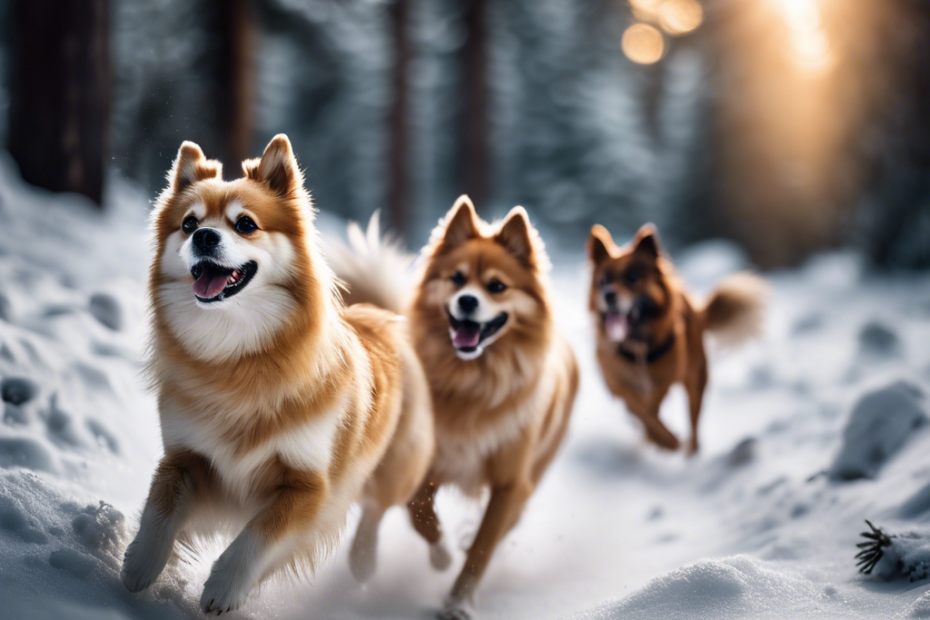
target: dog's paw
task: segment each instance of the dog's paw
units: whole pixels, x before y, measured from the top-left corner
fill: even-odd
[[[443,610],[437,613],[437,620],[475,620],[476,616],[473,601],[471,596],[460,594],[452,594],[444,600]]]
[[[200,603],[201,608],[204,613],[221,613],[235,610],[245,603],[252,585],[247,573],[238,566],[232,565],[223,555],[214,565],[210,575],[205,584]]]
[[[450,567],[452,560],[452,556],[444,540],[441,539],[435,543],[431,544],[429,550],[430,562],[434,569],[438,571],[444,571]]]
[[[139,592],[152,585],[161,573],[167,563],[171,553],[171,547],[165,544],[161,544],[157,541],[147,540],[141,532],[126,549],[121,572],[121,581],[130,592]]]
[[[698,453],[700,448],[697,438],[691,438],[688,443],[687,451],[686,453],[687,457],[691,458],[695,457]]]
[[[666,429],[654,430],[650,428],[647,428],[647,439],[661,449],[669,451],[676,451],[680,448],[681,444],[680,440],[674,435]]]
[[[446,607],[437,614],[437,620],[475,620],[476,617],[472,605],[465,603],[447,603]]]
[[[350,551],[349,559],[350,569],[352,574],[356,581],[362,584],[367,583],[375,573],[377,565],[377,548],[376,541],[372,542],[368,540],[357,537]]]

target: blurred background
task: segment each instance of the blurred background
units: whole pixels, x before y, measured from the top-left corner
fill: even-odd
[[[526,206],[552,247],[578,253],[592,223],[605,223],[621,241],[644,221],[655,221],[673,250],[712,236],[734,239],[763,268],[793,265],[819,250],[848,246],[862,250],[878,268],[930,267],[930,3],[915,0],[8,0],[0,11],[0,137],[28,182],[54,191],[82,193],[100,205],[114,176],[128,176],[154,197],[182,139],[193,140],[224,163],[228,179],[239,175],[239,160],[257,155],[272,135],[285,131],[293,142],[318,207],[344,217],[365,220],[376,208],[413,249],[424,243],[431,228],[459,194],[470,193],[483,217],[495,217],[517,203]]]

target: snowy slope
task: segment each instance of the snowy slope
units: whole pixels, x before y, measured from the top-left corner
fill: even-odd
[[[927,583],[893,570],[897,560],[890,554],[872,578],[856,574],[852,558],[864,517],[894,532],[930,532],[930,425],[922,422],[930,413],[930,279],[925,275],[882,277],[867,274],[855,254],[824,255],[798,270],[772,275],[775,293],[766,339],[737,352],[715,352],[702,430],[704,453],[692,461],[644,446],[636,424],[606,392],[595,366],[580,253],[555,261],[560,325],[573,341],[583,368],[582,387],[568,441],[516,530],[503,543],[478,594],[481,617],[490,619],[863,618],[930,617]],[[145,334],[146,198],[117,182],[105,216],[75,197],[46,195],[24,187],[6,159],[0,158],[0,390],[4,399],[0,436],[0,596],[3,618],[196,618],[199,590],[220,547],[214,540],[170,568],[151,591],[131,596],[118,581],[118,565],[161,450],[155,408],[139,374]],[[270,583],[233,618],[429,618],[455,577],[430,571],[425,547],[396,509],[384,523],[379,572],[367,589],[357,588],[348,572],[344,547],[309,584]],[[725,243],[708,243],[677,258],[696,290],[706,292],[719,277],[744,266],[740,253]],[[477,529],[481,509],[449,491],[440,497],[440,516],[462,548]],[[663,412],[672,428],[683,435],[686,425],[683,393],[675,392]],[[322,218],[327,233],[339,226],[333,218]],[[876,398],[862,400],[864,394],[891,387]]]

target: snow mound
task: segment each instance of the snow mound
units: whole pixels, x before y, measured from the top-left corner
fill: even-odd
[[[899,509],[898,516],[905,519],[914,519],[926,515],[930,510],[930,482],[921,488],[904,502]]]
[[[114,570],[118,568],[121,558],[120,549],[125,537],[125,520],[122,513],[103,501],[92,504],[82,504],[64,496],[47,484],[40,476],[25,472],[9,472],[0,477],[0,535],[39,545],[50,543],[56,547],[49,558],[53,566],[81,574],[99,564]],[[7,545],[4,551],[22,552]]]
[[[879,357],[886,357],[896,355],[900,353],[900,339],[896,332],[886,325],[877,321],[870,321],[863,326],[859,334],[859,339],[860,349],[863,354]]]
[[[38,619],[83,618],[117,618],[164,619],[190,617],[195,610],[190,602],[185,602],[185,584],[171,573],[150,593],[140,596],[129,595],[119,580],[122,550],[127,541],[126,520],[121,512],[103,501],[76,500],[53,487],[43,475],[22,471],[0,473],[0,579],[1,583],[20,583],[15,592],[8,592],[4,604],[4,612],[9,612],[12,604],[12,615],[3,617]]]
[[[926,531],[909,531],[891,535],[891,545],[886,547],[882,556],[873,572],[875,576],[888,581],[902,579],[912,582],[924,580],[930,577],[930,537]]]
[[[712,618],[719,620],[734,618],[787,618],[824,617],[824,607],[830,606],[831,599],[837,598],[837,588],[829,584],[820,584],[777,570],[766,563],[746,556],[735,556],[719,560],[705,560],[681,568],[654,580],[639,591],[621,600],[575,616],[572,620],[681,620],[697,618]]]
[[[17,377],[9,377],[0,381],[0,396],[4,402],[17,406],[21,405],[30,401],[38,394],[38,387],[36,383],[27,378]]]
[[[923,619],[930,618],[930,591],[924,594],[913,603],[907,612],[906,617],[909,618]]]
[[[910,438],[914,431],[925,424],[927,420],[922,401],[922,393],[919,388],[909,383],[901,381],[869,393],[862,397],[854,408],[843,434],[843,446],[828,472],[830,479],[840,481],[873,477],[884,464],[901,449]]]
[[[716,239],[699,243],[680,252],[676,258],[677,267],[689,285],[699,290],[708,289],[727,276],[737,272],[745,270],[750,267],[750,262],[744,249],[734,242],[720,239]]]
[[[862,281],[865,268],[865,260],[861,255],[851,251],[837,251],[824,253],[813,256],[805,263],[799,271],[799,275],[807,279],[808,283],[823,290],[851,289]]]
[[[121,330],[124,322],[123,312],[119,300],[112,295],[105,293],[94,293],[89,300],[89,312],[99,321],[104,325],[115,331]]]

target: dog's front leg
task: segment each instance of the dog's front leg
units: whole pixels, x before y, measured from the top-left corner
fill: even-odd
[[[517,522],[525,504],[533,492],[534,486],[527,476],[510,484],[494,487],[481,525],[474,541],[469,550],[465,566],[457,579],[445,605],[445,610],[438,615],[441,620],[469,620],[474,616],[472,611],[474,592],[489,563],[496,546],[507,533]]]
[[[201,600],[201,607],[205,613],[231,611],[241,606],[254,586],[278,566],[289,559],[293,551],[292,546],[296,536],[308,530],[318,515],[327,495],[327,480],[319,473],[288,470],[270,503],[256,515],[217,560],[205,585]]]
[[[645,408],[633,409],[634,414],[641,420],[644,425],[646,432],[648,438],[661,448],[674,451],[678,449],[680,445],[680,441],[664,424],[659,417],[659,408],[666,392],[661,392],[653,397],[652,402],[648,403]]]
[[[208,462],[201,456],[189,451],[174,451],[165,455],[157,468],[142,515],[139,532],[126,550],[121,575],[122,582],[131,592],[138,592],[150,586],[162,572],[170,557],[177,537],[187,521],[198,500],[205,500],[212,492],[215,485],[215,478]]]

